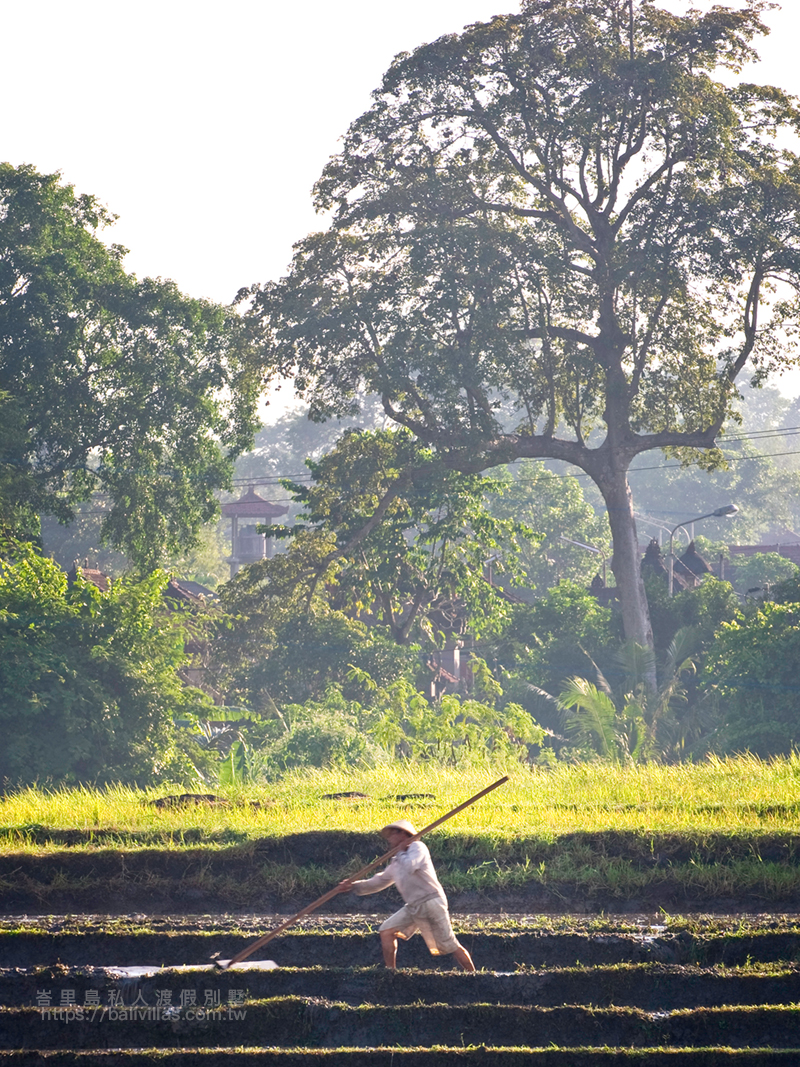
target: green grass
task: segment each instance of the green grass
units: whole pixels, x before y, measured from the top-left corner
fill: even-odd
[[[158,809],[150,803],[157,797],[183,790],[179,787],[145,791],[119,787],[104,789],[21,789],[0,799],[0,831],[6,850],[39,851],[46,847],[47,830],[80,830],[75,847],[192,847],[198,844],[224,846],[256,838],[319,830],[372,831],[399,815],[412,819],[421,828],[494,780],[501,774],[495,769],[450,769],[399,762],[364,771],[311,771],[289,774],[279,782],[226,795],[231,806]],[[536,837],[549,841],[570,833],[584,832],[782,834],[796,832],[800,815],[800,756],[766,761],[748,757],[669,766],[650,765],[622,767],[599,763],[559,767],[553,771],[512,769],[510,782],[449,822],[441,833],[501,838]],[[369,799],[326,800],[322,794],[350,791],[364,792]],[[394,796],[409,793],[431,793],[435,801],[397,802]],[[60,847],[66,842],[55,840],[50,847]]]

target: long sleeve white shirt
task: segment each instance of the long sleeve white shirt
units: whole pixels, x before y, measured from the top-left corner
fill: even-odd
[[[414,841],[404,850],[397,853],[390,861],[386,868],[368,879],[354,882],[351,889],[359,895],[365,895],[377,892],[395,884],[405,904],[415,904],[437,895],[446,905],[446,897],[434,869],[428,848],[420,841]]]

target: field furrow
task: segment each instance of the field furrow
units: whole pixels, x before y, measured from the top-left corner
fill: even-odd
[[[176,1067],[247,1067],[258,1049],[259,1063],[347,1065],[368,1064],[606,1064],[613,1054],[635,1064],[747,1065],[800,1062],[800,930],[794,916],[614,919],[465,917],[457,924],[460,939],[472,952],[480,969],[474,975],[452,969],[450,960],[430,958],[419,938],[400,946],[402,970],[392,973],[381,967],[374,919],[357,916],[319,918],[269,944],[274,970],[255,965],[222,972],[211,967],[212,956],[229,957],[275,919],[216,917],[146,918],[11,917],[0,923],[0,1066],[99,1067],[113,1062],[138,1067],[148,1057]]]

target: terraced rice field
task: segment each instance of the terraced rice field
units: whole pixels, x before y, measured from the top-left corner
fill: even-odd
[[[317,917],[270,944],[266,952],[279,966],[272,971],[254,966],[221,973],[208,967],[213,958],[228,957],[272,925],[274,918],[104,916],[8,917],[0,922],[0,1064],[83,1067],[150,1064],[242,1067],[258,1064],[361,1065],[571,1064],[760,1065],[800,1063],[800,926],[798,916],[646,916],[591,919],[550,915],[541,919],[469,916],[455,920],[459,935],[480,968],[474,976],[451,969],[449,959],[431,959],[419,937],[400,947],[400,972],[383,969],[375,930],[380,918],[362,915]],[[126,974],[123,967],[142,967],[146,973]]]
[[[327,911],[267,946],[278,967],[219,972],[212,967],[373,858],[384,847],[375,829],[400,814],[421,824],[432,820],[490,782],[488,776],[391,767],[354,780],[325,773],[271,784],[269,791],[176,806],[131,790],[25,791],[0,799],[0,964],[0,1066],[75,1067],[253,1067],[476,1064],[575,1065],[800,1065],[800,757],[766,763],[749,758],[675,767],[568,766],[552,772],[518,771],[500,792],[428,839],[462,939],[480,970],[467,975],[428,955],[420,938],[400,946],[398,974],[384,971],[375,929],[399,898],[336,897]]]

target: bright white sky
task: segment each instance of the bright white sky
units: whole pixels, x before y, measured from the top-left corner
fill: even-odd
[[[268,0],[29,0],[3,7],[3,57],[0,74],[4,107],[0,158],[16,165],[27,162],[46,172],[58,171],[81,192],[93,193],[121,218],[108,237],[131,249],[125,266],[138,274],[172,277],[185,292],[227,303],[241,286],[284,274],[294,242],[319,225],[311,206],[310,189],[350,122],[369,106],[369,95],[395,54],[503,11],[518,10],[518,0],[309,0],[292,3]],[[764,61],[747,77],[776,84],[800,96],[800,65],[796,59],[800,9],[796,0],[785,0],[784,8],[766,16],[774,32],[758,47]],[[670,0],[669,7],[684,8],[683,0]]]
[[[31,0],[3,6],[3,57],[0,80],[7,104],[1,123],[0,158],[16,164],[27,162],[46,172],[58,170],[78,191],[93,193],[120,217],[109,237],[131,249],[125,266],[138,274],[172,277],[185,292],[228,303],[241,286],[283,275],[291,257],[292,244],[320,224],[311,206],[310,189],[350,123],[370,105],[370,95],[395,54],[516,5],[516,0],[310,0],[295,3],[267,0]]]

